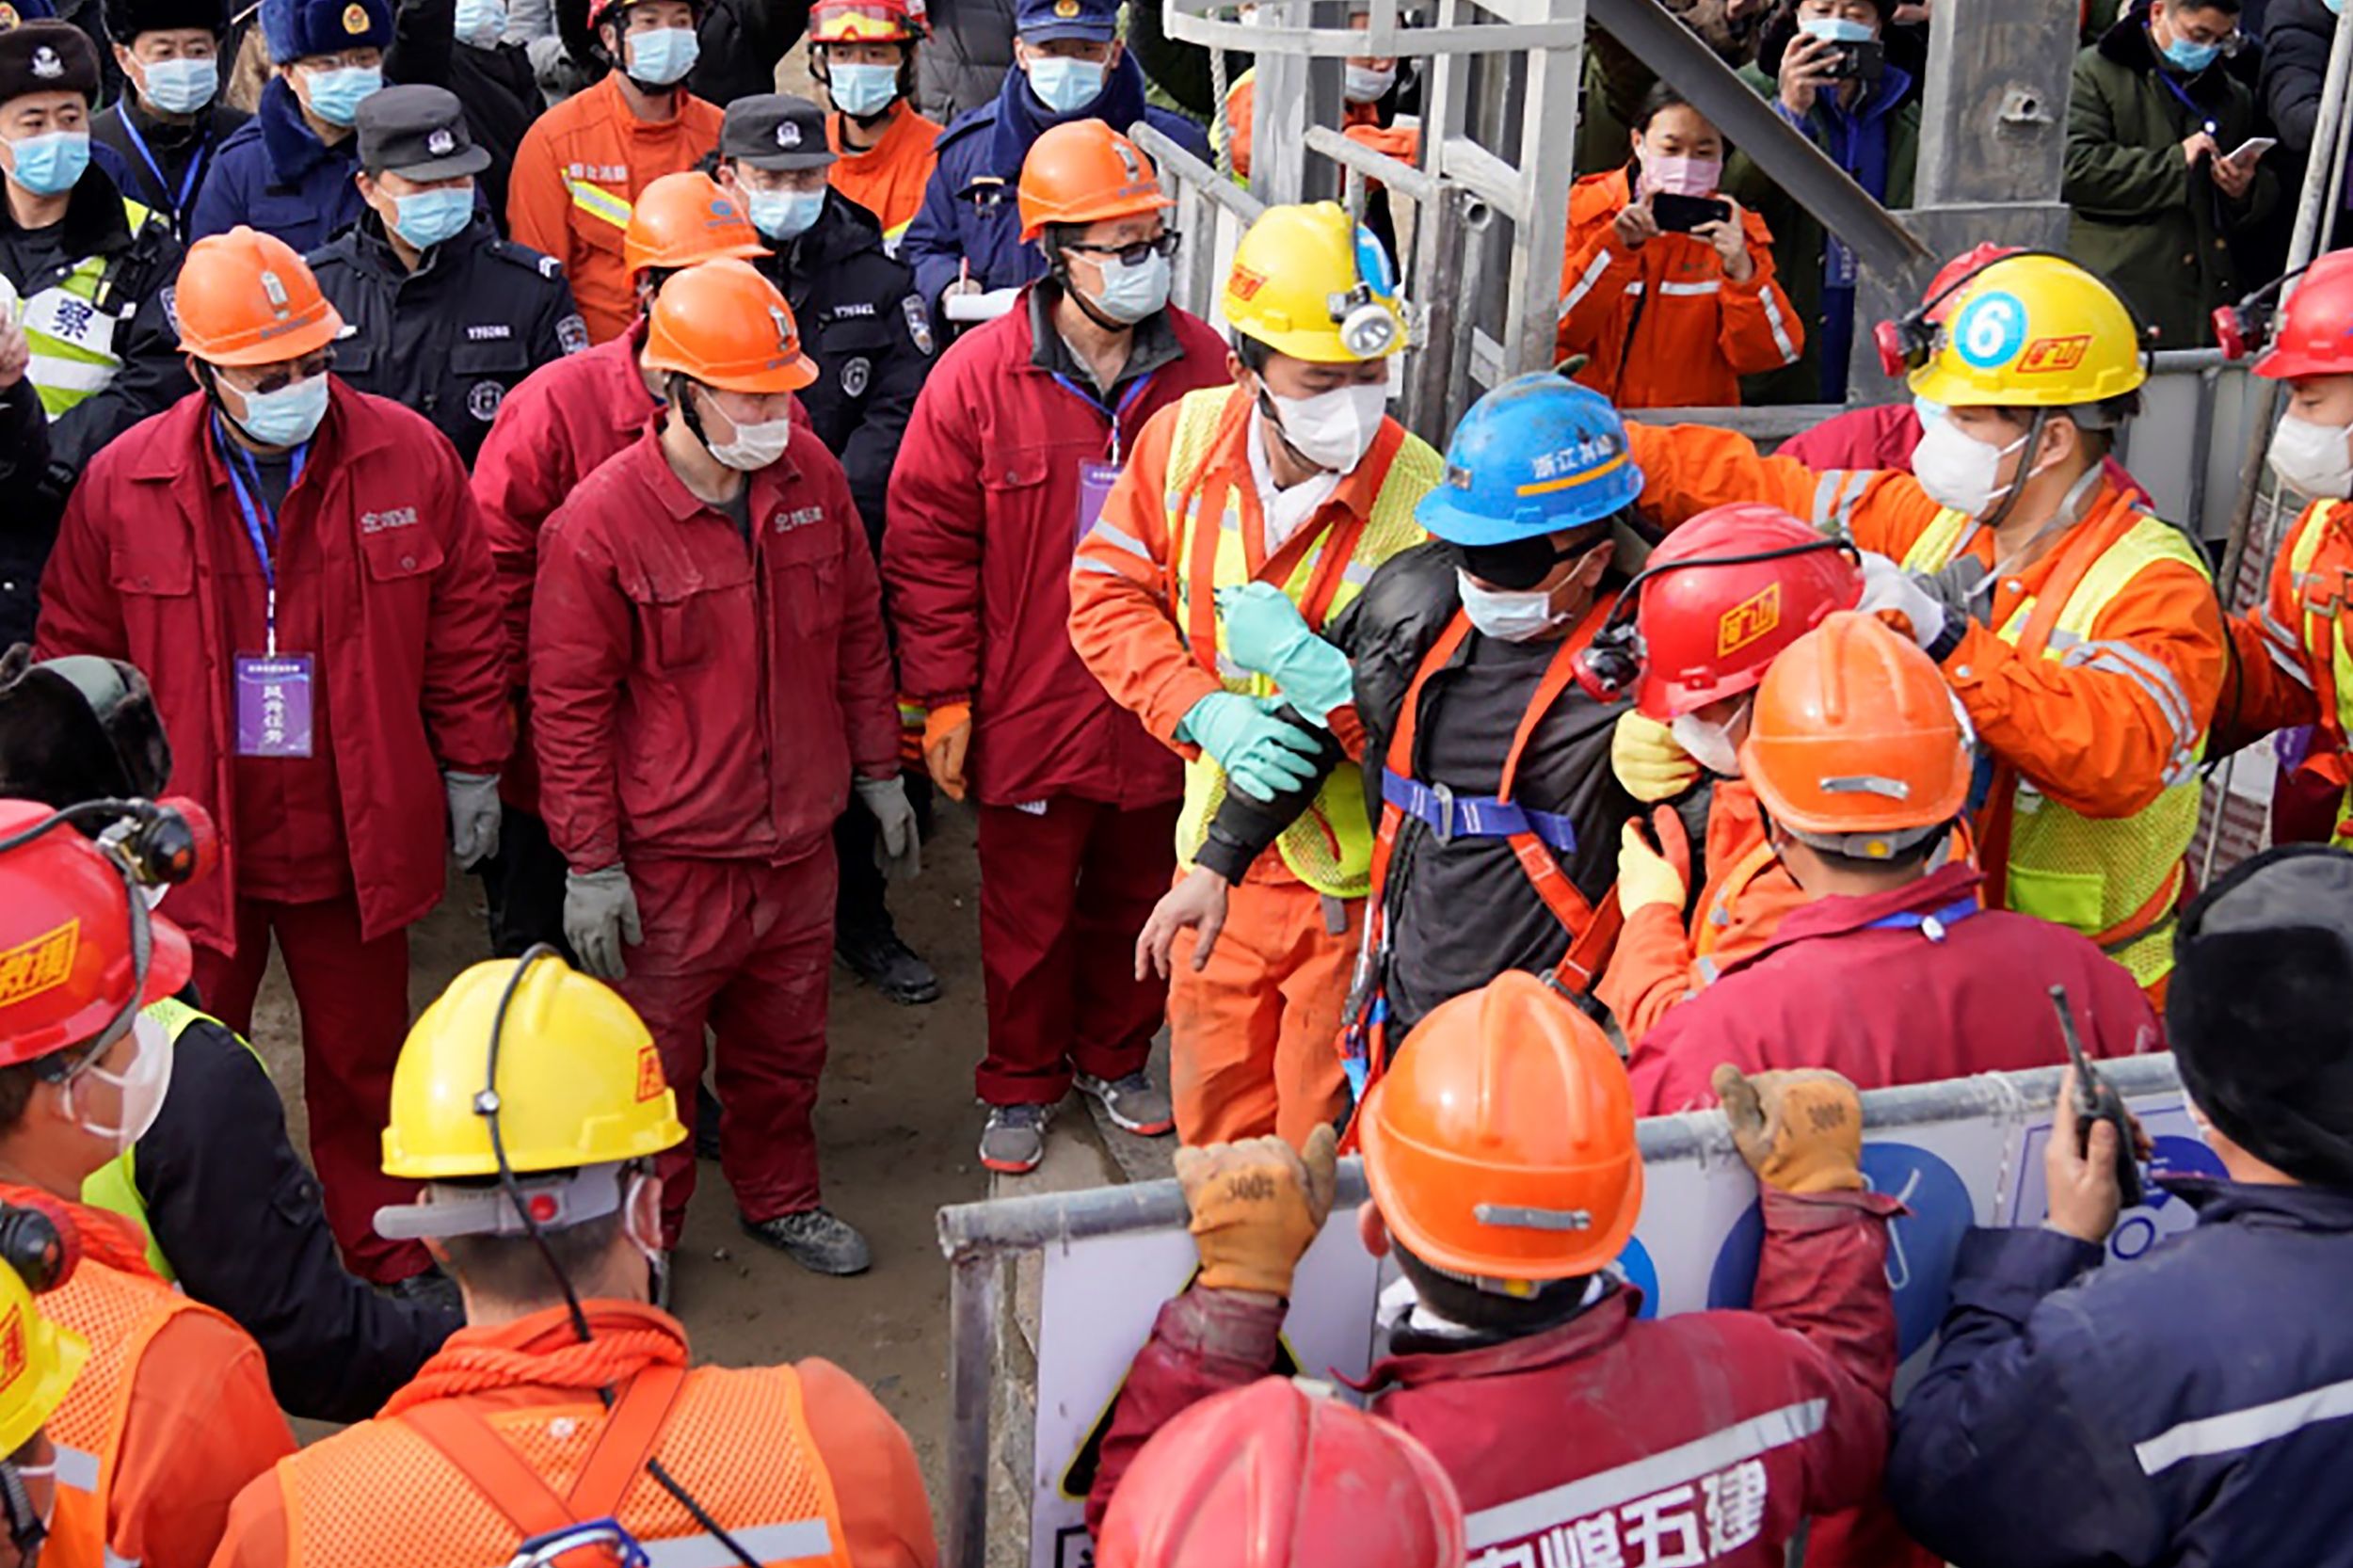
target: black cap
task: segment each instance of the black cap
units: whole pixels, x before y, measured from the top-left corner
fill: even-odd
[[[362,99],[356,117],[360,168],[374,174],[389,172],[421,183],[478,174],[490,166],[491,154],[472,140],[460,101],[448,90],[433,86],[408,85],[386,87]]]
[[[762,94],[738,98],[727,106],[718,145],[718,155],[764,170],[781,171],[825,168],[837,160],[827,142],[824,113],[814,102],[787,94]]]
[[[97,54],[85,34],[71,23],[39,19],[0,33],[0,104],[40,91],[76,91],[94,104],[101,91]]]

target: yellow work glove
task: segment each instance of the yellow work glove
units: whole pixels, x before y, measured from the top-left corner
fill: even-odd
[[[1862,1189],[1860,1163],[1862,1113],[1858,1091],[1844,1075],[1820,1068],[1772,1070],[1746,1076],[1729,1063],[1716,1067],[1711,1083],[1727,1117],[1737,1149],[1761,1181],[1781,1191],[1803,1195]]]
[[[1651,824],[1658,840],[1655,848],[1640,819],[1628,819],[1623,829],[1617,883],[1620,909],[1630,918],[1638,909],[1654,904],[1667,905],[1680,915],[1688,894],[1690,855],[1689,838],[1678,814],[1671,808],[1661,806],[1654,811]]]
[[[1675,740],[1669,727],[1629,709],[1614,727],[1611,747],[1611,768],[1622,786],[1637,800],[1651,804],[1677,796],[1699,781],[1701,766]]]
[[[1337,1136],[1329,1126],[1322,1126],[1309,1137],[1304,1154],[1274,1135],[1177,1151],[1175,1169],[1193,1218],[1190,1227],[1202,1263],[1197,1284],[1206,1288],[1243,1290],[1288,1298],[1298,1263],[1328,1219],[1336,1192]]]
[[[952,700],[931,707],[925,720],[922,745],[923,760],[933,782],[952,800],[962,801],[966,795],[965,763],[971,734],[970,703]]]

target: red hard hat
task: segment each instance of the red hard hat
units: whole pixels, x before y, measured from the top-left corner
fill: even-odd
[[[1112,1498],[1094,1557],[1098,1568],[1461,1568],[1466,1553],[1462,1508],[1448,1475],[1421,1444],[1394,1425],[1272,1376],[1195,1404],[1163,1426],[1139,1453]]]
[[[133,997],[132,899],[136,896],[102,851],[67,824],[0,856],[0,1066],[30,1062],[99,1036]],[[146,981],[136,999],[141,1007],[171,995],[186,983],[192,966],[185,934],[162,917],[149,916],[152,948]],[[10,837],[54,814],[48,806],[19,800],[0,800],[0,838]]]
[[[2336,250],[2317,258],[2296,283],[2274,325],[2270,345],[2250,368],[2257,375],[2277,379],[2353,373],[2353,250]]]
[[[1743,502],[1712,508],[1675,529],[1647,560],[1636,621],[1645,655],[1636,700],[1641,712],[1662,723],[1756,687],[1774,656],[1834,610],[1853,608],[1862,595],[1862,574],[1854,560],[1821,533],[1770,504]],[[1791,552],[1771,559],[1720,565],[1704,563],[1775,552]],[[1660,572],[1678,562],[1692,564]]]
[[[1962,280],[2005,257],[2019,253],[2022,248],[1984,242],[1952,258],[1934,275],[1923,297],[1924,320],[1930,325],[1939,324],[1958,302],[1961,291],[1957,287]]]

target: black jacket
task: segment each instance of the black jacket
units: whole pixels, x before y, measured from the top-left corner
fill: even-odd
[[[697,25],[699,47],[697,62],[685,80],[689,91],[723,107],[741,97],[776,92],[776,72],[778,63],[797,43],[805,30],[810,6],[808,0],[708,0]]]
[[[277,1400],[296,1416],[346,1422],[371,1416],[460,1324],[456,1315],[392,1301],[344,1272],[322,1208],[317,1182],[288,1143],[281,1099],[259,1060],[223,1025],[202,1018],[178,1034],[170,1081],[158,1119],[136,1146],[133,1173],[154,1238],[189,1297],[220,1310],[244,1327],[263,1349]]]
[[[927,8],[928,36],[917,52],[917,107],[943,127],[961,115],[996,99],[1006,72],[1014,68],[1013,45],[1016,9],[1016,0],[932,0]]]
[[[871,541],[880,548],[889,474],[916,400],[936,349],[927,305],[917,292],[910,267],[885,253],[879,223],[866,209],[829,190],[824,211],[810,231],[756,264],[784,292],[820,378],[798,394],[815,434],[841,461]]]
[[[348,335],[336,343],[336,373],[355,388],[392,399],[426,417],[448,437],[470,467],[506,392],[535,368],[587,346],[587,336],[559,264],[516,242],[499,238],[479,211],[462,233],[425,253],[416,273],[408,273],[392,248],[380,220],[372,210],[308,259],[326,296],[344,318]]]
[[[27,378],[0,392],[0,647],[31,640],[38,616],[38,586],[40,570],[54,538],[57,514],[55,500],[45,493],[44,482],[49,466],[48,423],[36,390]]]
[[[216,101],[186,125],[157,121],[138,106],[136,94],[128,93],[90,121],[92,140],[118,152],[129,175],[125,194],[169,216],[175,233],[180,232],[215,149],[250,117]]]
[[[2310,156],[2337,18],[2323,0],[2273,0],[2265,25],[2260,104],[2284,148],[2301,159]],[[2347,200],[2353,200],[2353,186],[2348,186]]]

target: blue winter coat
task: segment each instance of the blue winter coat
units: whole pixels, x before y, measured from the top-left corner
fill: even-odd
[[[1144,76],[1132,56],[1124,52],[1099,96],[1080,113],[1052,116],[1029,93],[1025,72],[1008,71],[995,101],[961,115],[945,129],[936,144],[937,162],[920,207],[903,237],[898,258],[913,266],[918,289],[935,304],[968,258],[971,278],[989,290],[1021,285],[1044,274],[1045,261],[1034,246],[1021,244],[1016,196],[1021,165],[1030,146],[1044,131],[1066,120],[1098,119],[1124,132],[1142,119],[1207,160],[1210,154],[1201,127],[1175,112],[1145,106]]]
[[[312,252],[358,218],[364,206],[352,179],[358,166],[358,136],[347,136],[330,149],[310,129],[286,81],[274,77],[265,85],[257,113],[221,143],[195,200],[185,238],[190,241],[244,224],[277,235],[299,253]]]
[[[2182,1564],[2339,1568],[2353,1564],[2353,1191],[2175,1179],[2168,1191],[2199,1209],[2197,1226],[2131,1262],[2098,1268],[2105,1251],[2045,1229],[1972,1230],[1962,1241],[1953,1279],[1953,1303],[1932,1367],[1898,1410],[1885,1491],[1914,1538],[1958,1568],[2118,1568]]]

